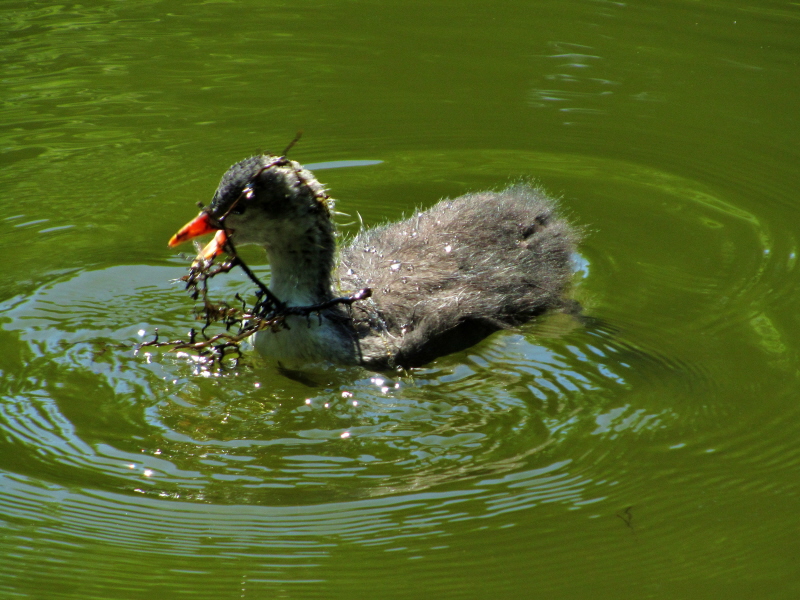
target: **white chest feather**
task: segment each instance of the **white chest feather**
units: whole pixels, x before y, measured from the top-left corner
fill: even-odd
[[[286,323],[289,329],[282,328],[277,331],[263,330],[256,334],[254,344],[259,353],[265,356],[277,359],[287,366],[325,361],[347,364],[356,362],[350,344],[330,323],[323,319],[321,324],[316,314],[308,318],[296,316],[287,317]]]

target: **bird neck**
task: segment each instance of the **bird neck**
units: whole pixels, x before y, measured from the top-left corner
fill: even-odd
[[[282,229],[282,239],[274,239],[265,247],[271,267],[271,276],[270,289],[280,300],[291,306],[307,306],[327,301],[334,297],[333,288],[333,274],[336,252],[335,228],[329,219],[325,218],[306,223],[293,223]]]

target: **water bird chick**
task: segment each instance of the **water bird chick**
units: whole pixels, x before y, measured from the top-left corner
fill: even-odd
[[[501,191],[473,193],[442,202],[405,220],[361,231],[348,246],[337,251],[335,227],[331,219],[332,201],[311,172],[287,158],[264,154],[239,161],[225,173],[210,204],[170,240],[170,247],[204,233],[217,232],[213,241],[203,250],[206,256],[217,254],[229,239],[237,245],[256,244],[264,248],[271,266],[270,290],[288,306],[313,306],[363,288],[370,288],[373,296],[350,306],[334,305],[322,311],[321,318],[287,317],[288,329],[258,331],[253,344],[259,352],[292,367],[323,361],[381,369],[419,366],[445,354],[465,349],[493,332],[519,325],[548,310],[565,307],[564,293],[572,274],[571,258],[577,238],[575,230],[556,213],[554,201],[538,188],[520,184]]]

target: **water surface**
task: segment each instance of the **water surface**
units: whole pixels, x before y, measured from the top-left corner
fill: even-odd
[[[0,12],[4,34],[0,134],[0,243],[8,260],[0,273],[0,596],[12,598],[519,598],[795,598],[798,594],[798,365],[797,266],[800,12],[792,3],[584,2],[507,2],[496,3],[252,2],[5,3]],[[585,308],[582,321],[555,314],[414,371],[385,374],[334,367],[293,378],[251,353],[235,368],[220,372],[185,355],[133,348],[156,330],[180,336],[193,325],[190,300],[175,283],[188,263],[165,242],[211,195],[228,165],[258,150],[281,151],[300,129],[305,133],[292,158],[315,165],[337,203],[343,236],[462,193],[534,179],[560,198],[564,212],[584,230],[573,293]],[[215,290],[222,296],[248,287],[242,275],[232,275]],[[266,279],[270,270],[255,250],[246,256]]]

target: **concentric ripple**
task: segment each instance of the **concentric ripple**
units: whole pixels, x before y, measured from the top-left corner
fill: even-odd
[[[579,189],[582,174],[614,173],[574,211],[593,224],[577,258],[575,295],[584,307],[581,315],[553,314],[521,329],[494,335],[474,348],[410,372],[378,374],[348,367],[287,374],[249,353],[235,369],[215,370],[189,355],[134,347],[150,335],[179,336],[193,325],[190,301],[173,281],[185,272],[182,258],[162,265],[116,265],[57,274],[34,292],[4,303],[0,423],[0,506],[21,539],[42,508],[59,512],[58,524],[42,524],[37,531],[55,543],[52,561],[65,560],[70,548],[90,538],[111,548],[185,557],[187,573],[198,552],[233,562],[244,546],[264,559],[264,578],[311,567],[330,554],[330,537],[385,551],[405,551],[408,540],[445,548],[454,522],[510,519],[519,511],[554,503],[587,512],[611,502],[664,501],[637,488],[626,472],[625,440],[652,439],[665,453],[711,451],[724,445],[713,435],[700,439],[692,432],[726,415],[725,390],[747,379],[740,367],[759,347],[769,368],[787,375],[791,344],[765,310],[753,311],[774,268],[777,251],[795,247],[790,235],[763,225],[757,215],[731,205],[689,181],[627,165],[571,157],[486,153],[461,157],[477,188],[497,169],[541,172],[551,185],[568,171]],[[381,182],[408,175],[422,164],[436,172],[436,156],[401,157],[351,171],[357,196],[370,194],[366,170],[381,169]],[[212,292],[224,298],[247,289],[247,280],[233,274]],[[651,241],[653,227],[677,244],[666,250]],[[601,210],[605,194],[617,195],[614,215]],[[718,343],[732,336],[747,340],[738,349]],[[725,360],[708,360],[709,352],[725,354]],[[19,543],[16,558],[25,558],[25,543]]]

